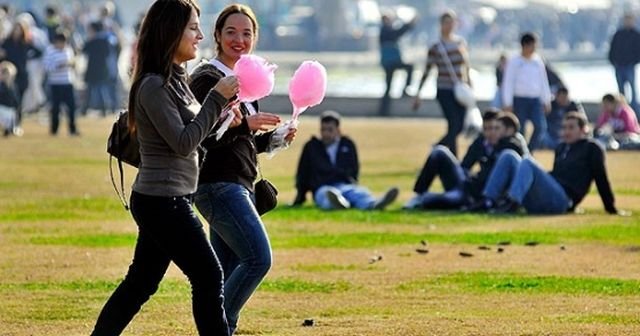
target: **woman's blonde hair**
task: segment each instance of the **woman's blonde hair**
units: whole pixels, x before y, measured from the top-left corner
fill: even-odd
[[[6,83],[13,83],[14,80],[17,73],[17,69],[14,64],[8,61],[4,61],[0,62],[0,72],[2,75],[2,80]]]

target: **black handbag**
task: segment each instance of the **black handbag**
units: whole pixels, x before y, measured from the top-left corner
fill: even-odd
[[[257,163],[257,167],[260,177],[260,179],[254,184],[254,188],[255,206],[258,213],[262,215],[274,209],[277,205],[277,199],[278,191],[276,187],[263,176],[260,167],[259,163]]]
[[[123,110],[119,115],[113,125],[107,141],[107,152],[109,155],[109,168],[111,181],[115,191],[126,210],[129,210],[125,195],[124,182],[124,171],[122,161],[136,168],[140,165],[140,160],[139,143],[137,137],[129,131],[128,122],[128,110]],[[115,156],[117,163],[120,176],[120,190],[116,185],[114,177],[112,160]]]
[[[140,158],[139,145],[137,137],[129,131],[128,122],[128,111],[124,109],[119,115],[113,126],[107,142],[107,152],[112,156],[125,163],[137,168],[140,163]]]

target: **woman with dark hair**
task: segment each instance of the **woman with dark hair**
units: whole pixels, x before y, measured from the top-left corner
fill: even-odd
[[[202,145],[208,150],[200,173],[198,190],[195,197],[195,205],[211,225],[211,243],[220,259],[225,275],[225,308],[232,333],[236,330],[240,310],[258,286],[270,268],[271,264],[271,248],[265,228],[255,206],[253,184],[257,175],[257,154],[266,151],[270,143],[273,132],[268,132],[256,135],[257,131],[266,131],[279,123],[281,118],[274,114],[259,112],[257,101],[250,104],[241,104],[241,110],[244,117],[240,126],[226,132],[218,142],[205,140]],[[209,62],[200,64],[192,73],[190,86],[199,102],[204,100],[207,88],[234,74],[233,69],[241,55],[250,53],[256,44],[258,33],[258,24],[252,9],[246,6],[234,4],[226,7],[217,18],[214,29],[214,36],[217,47],[217,56]],[[295,135],[295,129],[291,129],[284,139],[291,142]]]
[[[141,161],[131,196],[131,211],[139,229],[138,237],[132,263],[125,278],[105,305],[98,319],[92,335],[119,335],[150,296],[154,294],[172,260],[188,278],[192,288],[193,314],[199,335],[230,335],[223,305],[223,275],[219,262],[191,205],[191,195],[195,192],[198,173],[198,145],[210,132],[217,120],[222,109],[239,90],[236,77],[227,77],[206,89],[206,97],[200,106],[186,84],[186,72],[181,64],[196,57],[197,47],[203,36],[199,23],[199,8],[193,0],[157,0],[150,8],[139,32],[138,57],[134,70],[133,81],[129,99],[129,130],[137,135],[140,145]]]
[[[34,58],[42,56],[42,50],[37,49],[32,41],[28,26],[22,20],[18,20],[14,24],[11,32],[8,38],[4,41],[0,47],[0,60],[6,60],[14,64],[17,70],[15,81],[15,86],[17,91],[19,106],[17,109],[17,115],[16,126],[20,125],[22,117],[22,108],[21,104],[22,98],[29,85],[29,74],[27,68],[27,61]]]

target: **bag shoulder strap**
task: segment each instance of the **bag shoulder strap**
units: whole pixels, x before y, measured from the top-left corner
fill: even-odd
[[[127,212],[130,208],[126,200],[126,191],[124,187],[124,171],[122,161],[120,158],[117,158],[117,162],[118,166],[120,183],[120,190],[116,185],[114,177],[113,168],[113,156],[111,153],[109,156],[109,169],[111,181],[115,191],[119,199]],[[118,124],[119,120],[123,116],[125,112],[123,110],[119,115],[115,122],[114,128],[116,131],[116,136],[114,141],[119,141],[120,137]]]
[[[112,160],[113,162],[113,155],[110,155],[109,160],[109,166],[111,181],[115,191],[119,199],[124,206],[125,210],[129,211],[130,209],[125,197],[126,193],[124,186],[124,174],[122,161],[118,157],[117,162],[119,171],[120,183],[120,189],[117,188],[114,177]]]
[[[448,52],[445,47],[444,43],[441,39],[438,43],[438,47],[441,55],[444,59],[447,66],[448,71],[451,77],[454,81],[455,83],[460,82],[460,80],[455,72],[451,61],[449,57]]]

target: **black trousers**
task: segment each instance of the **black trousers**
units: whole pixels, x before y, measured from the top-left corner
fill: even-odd
[[[139,233],[133,259],[126,276],[107,302],[100,314],[92,336],[120,335],[141,307],[156,291],[171,261],[175,263],[189,279],[192,289],[193,314],[199,335],[216,336],[229,336],[229,330],[224,309],[223,284],[223,273],[219,262],[206,236],[201,223],[192,208],[190,197],[156,197],[133,192],[131,198],[131,211],[139,229]]]
[[[457,137],[462,132],[466,110],[467,109],[456,100],[452,89],[442,89],[438,88],[436,97],[442,109],[444,117],[447,121],[448,125],[447,133],[445,135],[439,142],[439,144],[443,145],[450,149],[454,156],[457,156]]]
[[[380,115],[389,115],[390,99],[390,92],[394,74],[396,70],[403,70],[407,72],[407,75],[404,90],[410,85],[412,81],[413,71],[414,68],[412,64],[401,63],[397,63],[392,65],[384,65],[383,67],[385,74],[385,83],[386,85],[384,95],[383,94],[380,110]]]
[[[417,193],[423,193],[430,190],[432,184],[437,175],[439,177],[445,190],[448,191],[457,188],[462,189],[466,180],[464,171],[460,163],[455,156],[451,153],[449,149],[441,145],[435,147],[428,157],[417,179],[413,190]]]
[[[51,111],[51,119],[50,130],[51,134],[57,134],[60,120],[60,108],[63,103],[66,105],[67,110],[69,133],[73,134],[77,133],[75,121],[76,105],[73,86],[70,84],[53,84],[50,85],[52,102]]]

